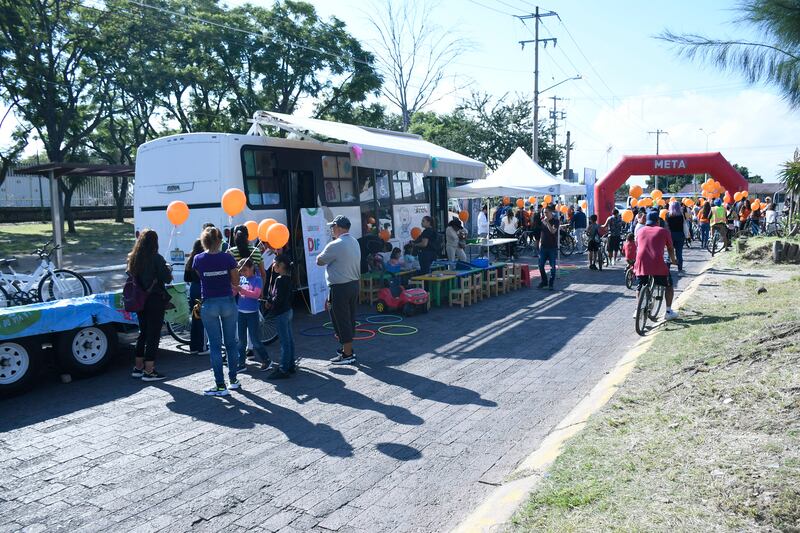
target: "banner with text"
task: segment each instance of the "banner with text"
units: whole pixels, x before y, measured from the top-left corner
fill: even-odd
[[[596,213],[595,206],[594,189],[596,181],[596,169],[584,168],[584,181],[586,193],[587,207],[587,216],[589,216]]]
[[[303,209],[301,211],[301,223],[305,254],[310,305],[312,314],[316,314],[325,310],[325,302],[328,297],[328,287],[325,280],[325,267],[316,265],[317,257],[330,240],[330,234],[322,208]]]

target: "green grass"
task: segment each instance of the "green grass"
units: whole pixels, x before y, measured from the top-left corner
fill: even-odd
[[[682,319],[668,325],[638,362],[637,367],[609,404],[570,442],[535,491],[514,518],[510,529],[517,531],[714,531],[795,530],[800,522],[800,344],[800,276],[792,276],[781,269],[767,270],[771,277],[715,276],[705,280],[715,286],[702,287],[682,311]],[[745,271],[762,273],[771,266],[763,262]],[[767,287],[766,294],[757,294],[758,287]]]
[[[134,231],[132,222],[117,223],[109,220],[76,221],[77,235],[65,234],[65,241],[64,254],[88,254],[100,250],[104,252],[121,253],[131,250],[134,240]],[[52,225],[48,223],[29,223],[0,224],[0,257],[28,255],[34,250],[52,238]]]

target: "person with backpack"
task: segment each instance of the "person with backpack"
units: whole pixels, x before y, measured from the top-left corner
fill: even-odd
[[[434,223],[432,217],[426,215],[422,219],[421,223],[423,230],[419,237],[413,241],[414,245],[418,250],[418,258],[420,265],[420,273],[425,274],[430,273],[432,262],[438,257],[440,247],[439,242],[439,238],[434,228]]]
[[[603,223],[602,229],[608,231],[608,246],[611,263],[616,263],[620,252],[621,242],[621,236],[623,225],[618,209],[614,209],[611,216],[609,216],[604,224]]]
[[[589,217],[589,223],[585,231],[587,242],[588,259],[589,263],[589,269],[594,270],[599,270],[597,265],[602,259],[599,252],[601,243],[600,228],[597,222],[597,215],[593,214]]]
[[[135,364],[130,376],[146,382],[163,380],[167,377],[155,370],[155,357],[158,350],[168,297],[165,285],[172,281],[172,273],[163,256],[158,253],[158,234],[152,229],[143,229],[128,256],[127,265],[129,280],[126,284],[126,292],[130,292],[127,286],[133,286],[134,298],[140,301],[141,308],[136,311],[139,327],[139,334],[135,349]]]

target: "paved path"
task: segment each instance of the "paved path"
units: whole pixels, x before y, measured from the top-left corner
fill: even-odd
[[[295,320],[297,350],[305,357],[297,378],[272,384],[259,372],[243,378],[244,390],[226,398],[203,397],[202,388],[212,383],[206,360],[164,349],[158,367],[172,379],[149,386],[127,377],[128,367],[124,357],[104,375],[63,385],[53,377],[25,396],[0,402],[4,412],[0,424],[0,531],[199,531],[444,531],[452,527],[519,463],[637,339],[633,329],[634,292],[624,288],[621,266],[608,271],[564,270],[556,292],[525,289],[484,301],[466,309],[436,309],[403,322],[419,328],[419,334],[406,337],[379,337],[357,343],[360,368],[330,368],[325,362],[335,344],[330,338],[297,335],[301,329],[324,322],[321,316]],[[700,269],[707,253],[689,252],[683,286]]]

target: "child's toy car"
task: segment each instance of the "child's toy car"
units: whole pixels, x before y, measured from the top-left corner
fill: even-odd
[[[429,295],[424,289],[418,288],[412,288],[406,289],[395,280],[390,283],[378,292],[377,299],[376,310],[380,313],[384,313],[391,310],[398,310],[407,316],[411,316],[418,311],[427,312],[428,308]]]

